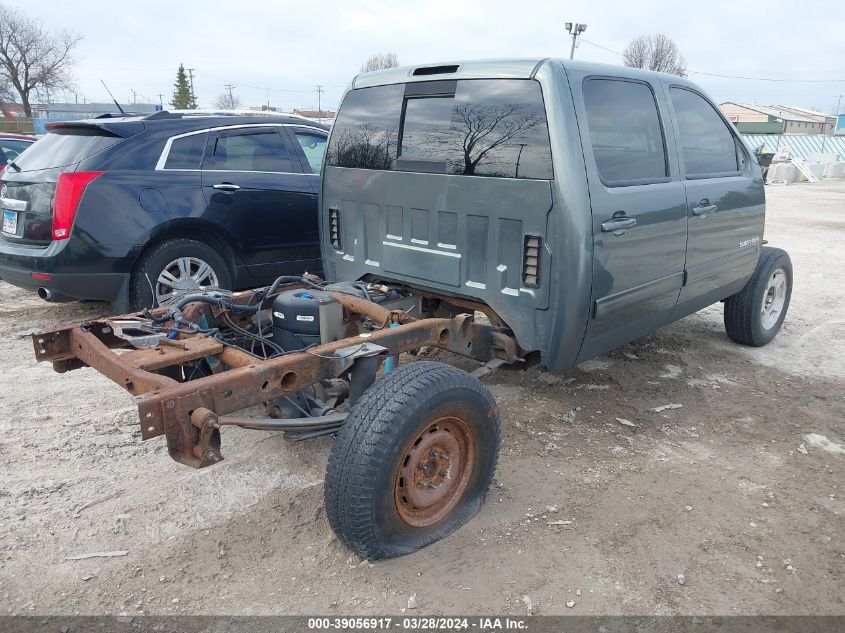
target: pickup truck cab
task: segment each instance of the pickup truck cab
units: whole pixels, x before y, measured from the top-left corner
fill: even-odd
[[[637,69],[554,59],[464,61],[359,74],[344,97],[331,133],[321,187],[322,254],[327,279],[397,282],[441,297],[485,306],[512,331],[520,346],[553,371],[582,362],[719,301],[724,301],[727,335],[743,344],[762,345],[774,338],[788,309],[792,279],[790,259],[782,250],[764,248],[765,195],[760,168],[738,133],[701,89],[685,78]]]

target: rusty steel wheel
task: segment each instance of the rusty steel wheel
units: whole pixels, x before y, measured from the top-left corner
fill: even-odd
[[[428,527],[437,523],[450,513],[465,491],[475,464],[475,436],[464,421],[456,417],[442,417],[426,426],[408,446],[396,474],[394,493],[397,510],[402,520],[412,527]]]
[[[324,491],[327,517],[340,541],[364,558],[377,559],[407,554],[443,538],[469,521],[479,510],[493,477],[499,449],[500,427],[494,400],[485,385],[465,372],[442,363],[417,362],[401,366],[370,387],[355,404],[335,440],[329,460]]]

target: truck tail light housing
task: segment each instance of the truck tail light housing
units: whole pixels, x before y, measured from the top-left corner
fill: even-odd
[[[339,208],[335,207],[329,207],[329,227],[330,243],[336,250],[340,251],[342,247],[340,228]]]
[[[69,238],[78,207],[87,186],[94,180],[106,172],[100,171],[93,171],[89,172],[66,172],[59,175],[54,196],[52,228],[52,240],[63,240]]]
[[[537,288],[540,284],[540,252],[542,244],[542,237],[534,235],[525,235],[524,240],[522,277],[523,285],[530,288]]]

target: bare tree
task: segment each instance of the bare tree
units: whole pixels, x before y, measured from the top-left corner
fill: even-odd
[[[370,56],[360,69],[360,73],[365,73],[399,66],[399,61],[397,55],[394,53],[381,53]]]
[[[683,77],[687,77],[687,70],[686,61],[673,40],[664,34],[660,33],[654,35],[640,35],[629,42],[623,51],[624,66],[646,69],[673,74]]]
[[[362,123],[353,128],[349,127],[337,129],[334,133],[331,144],[327,152],[327,161],[334,166],[388,170],[393,168],[396,150],[396,142],[391,146],[391,140],[397,138],[397,130],[379,130],[366,123]]]
[[[230,92],[225,92],[218,97],[214,103],[214,107],[223,110],[235,110],[241,107],[241,101],[238,96]]]
[[[528,108],[526,104],[512,103],[501,105],[490,105],[480,104],[459,106],[455,108],[453,119],[455,129],[461,133],[461,149],[463,164],[457,166],[453,173],[474,174],[480,162],[513,140],[517,140],[537,125],[545,122],[545,118],[536,112]]]
[[[19,11],[0,4],[0,84],[6,82],[20,98],[26,116],[32,117],[31,98],[71,88],[73,59],[70,54],[81,38],[77,35],[67,31],[50,32],[41,24]]]

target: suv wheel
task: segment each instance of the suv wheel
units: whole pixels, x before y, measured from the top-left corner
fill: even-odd
[[[140,261],[132,280],[131,298],[134,309],[158,306],[173,294],[191,290],[200,290],[213,287],[231,289],[232,285],[232,276],[228,264],[211,246],[199,241],[187,239],[172,239],[158,244],[145,254]]]

